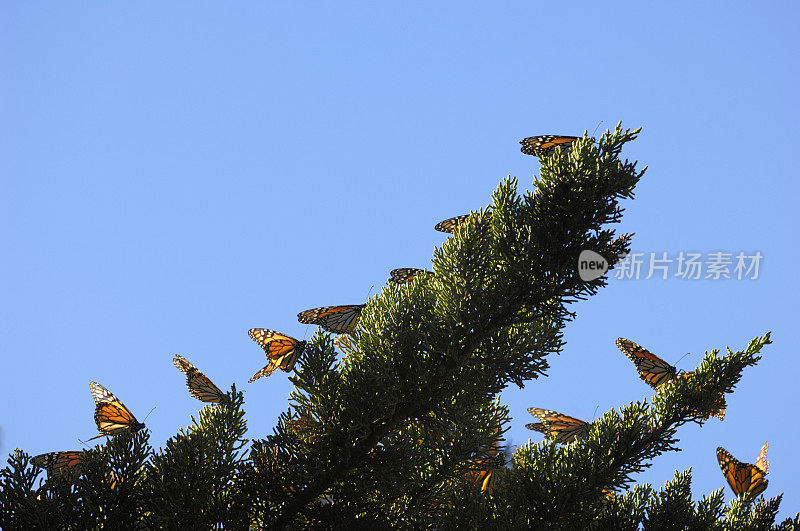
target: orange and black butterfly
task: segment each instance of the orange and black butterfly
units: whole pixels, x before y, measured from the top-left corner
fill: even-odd
[[[441,232],[449,233],[453,233],[457,227],[466,221],[470,214],[458,216],[444,220],[435,225],[434,229]]]
[[[32,463],[36,466],[45,469],[49,475],[59,474],[67,469],[80,466],[83,459],[83,451],[61,451],[42,454],[32,457]]]
[[[417,275],[424,274],[428,279],[434,274],[423,269],[409,268],[399,268],[391,271],[389,281],[398,284],[402,284],[412,281]]]
[[[768,449],[768,443],[765,443],[759,453],[755,464],[743,463],[736,459],[722,447],[718,447],[716,451],[719,464],[726,479],[733,491],[737,496],[746,492],[752,493],[756,497],[768,487],[768,480],[763,478],[768,474],[769,466],[766,456]]]
[[[494,488],[497,477],[497,473],[493,462],[500,449],[499,429],[494,429],[497,436],[491,445],[484,451],[484,455],[472,460],[472,465],[476,468],[466,474],[466,477],[476,482],[480,486],[482,494],[491,494]]]
[[[97,382],[90,382],[90,390],[96,405],[94,417],[98,429],[102,433],[88,440],[104,436],[110,436],[125,431],[137,431],[145,426],[143,423],[139,423],[134,416],[122,403],[119,399]]]
[[[289,336],[267,329],[256,328],[249,330],[248,334],[252,340],[256,342],[265,352],[268,360],[268,364],[249,379],[249,384],[260,378],[270,376],[275,370],[280,369],[286,372],[290,372],[301,355],[305,350],[307,343],[306,341],[299,341]]]
[[[654,389],[677,376],[677,369],[666,362],[646,349],[631,341],[623,338],[618,338],[616,344],[621,351],[633,362],[639,374],[640,378]]]
[[[174,365],[186,375],[186,385],[191,395],[201,401],[206,402],[220,402],[225,398],[225,394],[207,377],[192,364],[187,360],[181,356],[176,354],[173,359]]]
[[[366,304],[353,305],[331,306],[311,309],[304,311],[298,314],[298,322],[305,324],[315,324],[332,333],[345,333],[353,331],[357,326],[360,315]]]
[[[671,365],[659,357],[653,354],[646,349],[631,341],[623,338],[618,338],[616,342],[618,347],[634,364],[639,374],[640,378],[654,389],[656,389],[668,382],[681,378],[689,378],[694,372],[678,374],[677,368]],[[723,392],[718,400],[719,408],[713,415],[724,420],[726,405]]]
[[[578,438],[582,437],[587,434],[592,424],[554,411],[538,408],[528,408],[528,412],[542,421],[539,423],[526,424],[526,428],[543,433],[546,439],[561,443],[566,443]]]
[[[435,225],[434,229],[441,232],[450,233],[454,233],[455,229],[462,224],[465,223],[471,214],[467,214],[458,216],[444,220]],[[491,215],[491,211],[485,213],[488,219]]]
[[[554,135],[541,135],[523,139],[520,143],[522,145],[521,152],[525,154],[539,157],[551,155],[555,150],[555,148],[561,146],[564,154],[569,148],[571,143],[579,139],[581,137]]]

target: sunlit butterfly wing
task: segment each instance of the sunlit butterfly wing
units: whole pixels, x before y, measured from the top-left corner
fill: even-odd
[[[620,337],[616,342],[618,347],[634,364],[639,374],[640,378],[654,389],[675,377],[677,373],[677,369],[666,362],[646,349],[631,341]]]
[[[287,335],[268,329],[255,328],[248,331],[248,336],[264,350],[268,360],[268,364],[250,378],[249,384],[262,377],[268,377],[276,370],[280,369],[286,372],[290,372],[308,344],[304,341],[299,341]]]
[[[365,304],[353,305],[331,306],[311,309],[304,311],[298,314],[298,322],[306,324],[315,324],[332,333],[344,333],[353,331],[357,326],[360,315],[364,308]]]
[[[187,360],[181,356],[176,354],[173,359],[174,365],[186,375],[186,384],[191,396],[205,402],[221,402],[225,397],[224,393],[207,377],[192,364]]]
[[[540,419],[541,423],[526,424],[526,428],[543,433],[547,439],[560,443],[566,443],[578,438],[583,437],[589,430],[591,424],[567,415],[550,410],[538,408],[528,408],[529,413]]]
[[[83,458],[83,451],[63,451],[61,452],[53,452],[39,455],[32,457],[32,463],[37,466],[46,470],[49,475],[58,474],[67,469],[72,467],[76,467],[80,465]]]
[[[769,473],[769,464],[766,458],[769,446],[769,442],[765,442],[760,451],[755,462],[755,466],[759,468],[765,475]]]
[[[430,278],[434,274],[423,269],[409,268],[399,268],[391,271],[389,281],[398,284],[403,284],[409,282],[419,274],[423,274]]]
[[[736,459],[722,447],[718,447],[716,452],[719,464],[723,474],[732,490],[737,496],[747,492],[751,493],[756,496],[763,492],[768,486],[768,481],[764,477],[766,473],[762,469],[755,465],[741,462]]]
[[[521,152],[525,154],[539,157],[544,156],[549,156],[554,152],[556,147],[562,146],[562,152],[566,152],[570,144],[581,137],[554,135],[541,135],[523,139],[520,143],[522,145]]]
[[[119,399],[97,382],[90,382],[90,390],[95,401],[96,405],[94,417],[96,424],[101,434],[91,439],[106,435],[110,436],[126,430],[136,431],[144,427],[144,424],[138,422],[134,416],[122,403]]]

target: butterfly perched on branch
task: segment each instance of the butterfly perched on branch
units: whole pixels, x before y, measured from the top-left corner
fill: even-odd
[[[539,157],[552,155],[557,147],[562,147],[562,153],[566,153],[572,143],[581,137],[556,135],[541,135],[526,138],[519,142],[522,145],[521,152],[527,155],[535,156]]]
[[[100,434],[88,440],[92,440],[104,436],[111,436],[124,431],[129,431],[134,432],[146,426],[142,423],[139,423],[131,412],[122,403],[117,397],[97,382],[90,382],[90,391],[94,399],[96,406],[94,416]]]
[[[718,447],[716,451],[719,464],[722,471],[730,487],[737,496],[743,493],[748,492],[756,496],[763,492],[768,487],[768,481],[764,478],[768,473],[769,469],[769,465],[766,457],[769,445],[766,441],[758,455],[755,464],[743,463],[736,459],[722,447]]]
[[[542,422],[536,423],[526,424],[526,428],[543,433],[546,439],[561,443],[566,443],[586,435],[591,427],[591,424],[567,415],[550,410],[538,408],[528,408],[528,412],[539,419]]]
[[[391,271],[389,281],[398,284],[404,284],[409,282],[414,279],[418,275],[424,275],[428,278],[432,277],[433,273],[423,269],[409,268],[399,268]]]
[[[174,365],[186,375],[186,385],[192,397],[204,402],[220,402],[225,398],[225,394],[207,377],[192,364],[187,360],[181,356],[176,354],[173,359]]]
[[[84,451],[60,451],[41,454],[33,457],[31,461],[34,465],[46,470],[49,475],[59,474],[68,469],[74,467],[79,467],[83,459]]]
[[[480,486],[481,494],[491,494],[495,486],[497,475],[496,467],[494,462],[500,449],[500,432],[498,428],[494,430],[495,437],[493,441],[488,447],[483,449],[480,456],[471,461],[472,470],[466,474],[467,479],[474,481]]]
[[[300,312],[297,317],[299,322],[305,324],[315,324],[332,333],[345,333],[353,331],[356,327],[361,313],[366,305],[364,304],[352,305],[331,306],[316,308]]]
[[[270,376],[275,370],[280,369],[286,372],[290,372],[301,355],[305,350],[307,343],[306,341],[299,341],[287,335],[267,329],[256,328],[249,330],[248,335],[254,341],[263,349],[267,357],[268,363],[265,367],[252,376],[248,382],[251,383],[260,378]]]
[[[434,229],[440,232],[448,233],[452,234],[458,226],[466,222],[471,214],[466,214],[447,219],[436,224]],[[491,211],[487,211],[485,214],[487,220],[491,218]]]
[[[641,379],[654,389],[658,389],[669,382],[675,383],[680,379],[689,379],[695,372],[678,373],[678,369],[639,345],[627,339],[618,338],[616,342],[618,347],[634,364]],[[711,413],[720,419],[724,420],[726,405],[723,391],[716,402],[717,409]],[[707,419],[710,415],[706,414],[703,418]]]

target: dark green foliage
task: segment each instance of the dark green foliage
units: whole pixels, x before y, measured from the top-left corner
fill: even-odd
[[[623,145],[639,133],[618,128],[594,144],[586,139],[575,142],[568,156],[545,158],[533,191],[518,193],[516,179],[503,179],[486,209],[475,213],[433,254],[433,277],[421,275],[404,285],[389,284],[366,304],[358,330],[338,344],[340,357],[329,334],[315,334],[297,365],[289,411],[282,414],[273,433],[253,442],[247,452],[241,394],[233,389],[224,404],[206,407],[190,428],[181,431],[156,453],[147,444],[147,432],[120,436],[87,454],[86,465],[37,484],[27,455],[17,450],[0,474],[0,525],[3,529],[178,528],[349,529],[772,529],[780,498],[758,502],[744,495],[725,508],[721,490],[694,503],[690,497],[690,471],[681,472],[656,493],[649,485],[632,485],[636,476],[664,451],[677,451],[677,428],[688,422],[701,423],[715,408],[721,392],[730,393],[746,368],[756,364],[770,334],[752,340],[744,351],[707,354],[694,376],[660,388],[653,397],[604,413],[584,438],[563,446],[552,443],[524,444],[510,457],[488,451],[495,437],[508,429],[509,414],[495,396],[511,383],[522,386],[546,373],[548,356],[562,351],[564,325],[574,317],[567,305],[595,294],[606,280],[581,281],[576,268],[578,253],[588,248],[606,257],[612,267],[628,250],[629,235],[616,236],[607,226],[621,219],[620,199],[630,197],[643,172],[618,157]],[[496,471],[493,493],[482,494],[472,474],[481,461]],[[110,488],[109,470],[122,480]],[[791,529],[797,518],[777,528]]]
[[[248,513],[237,477],[238,469],[246,456],[245,443],[246,423],[242,409],[243,397],[234,387],[223,404],[206,406],[201,410],[197,421],[193,418],[193,425],[168,440],[165,448],[155,452],[145,468],[147,480],[143,482],[147,497],[145,521],[150,528],[175,528],[201,529],[208,528],[210,523],[224,524],[226,528],[247,527]]]

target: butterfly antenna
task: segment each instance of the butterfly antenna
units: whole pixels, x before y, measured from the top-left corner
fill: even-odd
[[[599,408],[599,404],[598,404],[595,409],[593,415],[593,423],[595,419],[596,421],[596,413]]]
[[[143,420],[143,423],[156,407],[155,405],[146,416]]]
[[[597,130],[603,122],[603,120],[601,120],[597,125],[595,129],[592,134],[592,136],[593,138]]]
[[[680,361],[687,356],[691,354],[692,353],[688,352],[685,354],[675,362],[676,367]]]
[[[98,435],[89,439],[86,441],[84,441],[79,438],[78,439],[79,442],[85,446],[89,447],[88,446],[86,443],[95,439],[102,437],[106,437],[109,435],[102,433]]]
[[[374,285],[372,285],[368,291],[367,299],[369,299],[371,292],[374,287]]]

